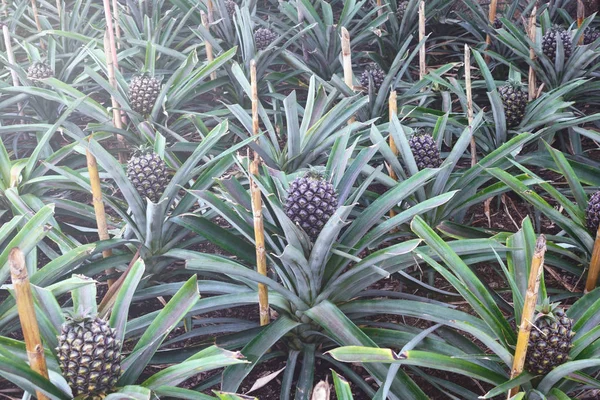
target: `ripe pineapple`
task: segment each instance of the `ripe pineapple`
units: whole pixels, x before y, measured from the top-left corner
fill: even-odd
[[[27,78],[34,80],[39,80],[55,76],[54,73],[50,66],[45,63],[41,62],[36,62],[29,66],[27,73]]]
[[[57,353],[61,370],[73,392],[74,397],[82,395],[89,399],[102,397],[114,388],[121,373],[121,344],[116,338],[115,330],[109,326],[108,322],[98,317],[86,316],[69,317],[63,325],[58,340]]]
[[[127,164],[127,175],[129,179],[133,184],[138,192],[143,198],[147,198],[156,203],[162,195],[169,181],[169,174],[166,163],[161,159],[159,155],[148,149],[140,149],[132,155]]]
[[[412,135],[409,140],[409,145],[413,154],[416,163],[419,170],[427,168],[438,168],[442,162],[437,144],[432,136],[424,131],[420,131]]]
[[[375,64],[371,64],[367,69],[365,69],[361,75],[360,80],[361,85],[365,88],[369,88],[369,78],[371,78],[373,82],[373,89],[376,93],[380,88],[386,76],[385,72],[381,68]]]
[[[600,191],[596,191],[590,198],[586,210],[586,223],[589,230],[593,236],[597,232],[600,221]]]
[[[544,54],[550,59],[554,62],[556,57],[557,39],[561,39],[563,47],[565,59],[569,58],[572,52],[571,36],[568,31],[563,28],[559,26],[555,26],[547,32],[542,38],[542,49]]]
[[[146,73],[145,75],[134,76],[131,81],[129,87],[129,91],[130,103],[133,110],[143,115],[147,115],[152,111],[160,92],[161,86],[160,82],[157,78],[148,76]]]
[[[498,92],[503,103],[507,127],[510,128],[517,126],[522,122],[528,102],[528,94],[518,82],[510,82],[509,84],[499,87]]]
[[[266,49],[270,44],[278,38],[277,34],[271,30],[267,28],[258,28],[254,33],[254,39],[256,47],[258,51]]]
[[[325,180],[321,174],[311,171],[291,182],[287,195],[285,206],[285,213],[293,222],[304,230],[313,241],[317,238],[324,226],[334,213],[338,207],[338,203],[337,194],[333,185]]]
[[[400,21],[402,20],[404,16],[408,5],[408,1],[406,0],[399,0],[397,3],[397,8],[396,15],[398,20]]]
[[[569,352],[573,345],[572,341],[575,334],[572,330],[573,320],[567,317],[563,309],[559,308],[557,304],[550,304],[547,299],[538,310],[530,335],[525,364],[528,371],[534,374],[540,375],[544,375],[550,372],[551,370],[567,361]]]
[[[591,27],[587,27],[584,32],[584,37],[583,44],[586,45],[590,44],[597,40],[600,36],[600,32],[596,29]]]

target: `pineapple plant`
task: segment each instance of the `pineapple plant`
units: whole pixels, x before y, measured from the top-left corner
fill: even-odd
[[[43,62],[36,62],[29,66],[27,73],[27,77],[32,80],[39,80],[55,76],[54,75],[54,72],[51,67],[47,64]]]
[[[427,168],[438,168],[442,162],[437,144],[432,135],[422,130],[412,134],[409,140],[409,145],[414,157],[417,166],[419,170]]]
[[[262,27],[255,30],[254,34],[254,38],[256,49],[259,51],[266,49],[271,43],[275,41],[278,37],[277,33],[268,28],[262,28]]]
[[[525,115],[526,107],[528,103],[528,94],[518,82],[511,82],[497,89],[503,104],[507,127],[510,128],[517,126],[521,123]]]
[[[132,78],[129,87],[129,96],[131,108],[138,113],[144,116],[150,114],[158,98],[161,88],[161,83],[156,77],[152,77],[146,74],[141,75],[137,75]]]
[[[572,51],[571,36],[569,32],[560,26],[555,26],[547,31],[542,38],[542,50],[545,55],[553,62],[556,60],[557,41],[560,40],[563,46],[564,54],[565,59],[570,58]]]
[[[538,375],[545,375],[558,366],[567,362],[570,350],[573,346],[573,338],[576,334],[573,330],[573,320],[566,315],[564,309],[560,308],[558,304],[550,304],[549,300],[545,299],[542,305],[538,307],[538,312],[534,319],[530,335],[525,363],[526,368],[532,373]]]
[[[169,173],[168,168],[164,160],[155,152],[146,148],[142,148],[133,153],[127,164],[127,176],[142,198],[146,198],[155,203],[160,199],[169,181]]]
[[[600,190],[591,195],[585,211],[586,217],[586,224],[589,231],[593,235],[595,235],[597,231],[600,224]]]
[[[381,68],[375,64],[372,64],[363,71],[360,77],[360,83],[362,87],[369,88],[370,86],[370,82],[373,81],[373,91],[378,92],[381,87],[386,76],[385,72]]]
[[[61,331],[58,341],[57,353],[60,367],[63,374],[72,390],[74,396],[84,395],[88,398],[100,398],[113,390],[121,373],[121,343],[116,336],[116,330],[109,325],[107,321],[95,315],[78,314],[71,317],[62,325]]]
[[[319,234],[325,225],[338,208],[338,200],[336,191],[334,187],[330,182],[326,181],[322,174],[314,171],[310,171],[303,176],[297,178],[291,182],[285,201],[285,214],[310,237],[312,241],[316,240]]]

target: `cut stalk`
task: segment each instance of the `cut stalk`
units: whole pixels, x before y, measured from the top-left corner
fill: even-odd
[[[214,6],[212,0],[207,0],[207,4],[208,20],[209,24],[212,24],[214,21]]]
[[[31,369],[48,379],[49,377],[44,352],[43,346],[35,313],[34,303],[27,271],[24,253],[18,248],[13,248],[10,252],[8,261],[15,294],[18,312],[26,347],[27,354]],[[36,391],[37,400],[44,400],[49,399],[42,392]]]
[[[344,81],[350,89],[354,90],[353,81],[352,64],[351,53],[350,36],[348,31],[345,27],[341,27],[341,35],[342,55],[343,65]],[[354,122],[356,118],[352,117],[348,121],[348,125]]]
[[[61,0],[56,0],[57,13],[59,24],[59,28],[61,25],[62,13],[62,9]]]
[[[471,71],[470,48],[465,44],[464,53],[465,83],[467,99],[467,113],[469,128],[471,132],[471,141],[470,145],[471,151],[471,166],[475,166],[477,163],[476,147],[476,143],[472,125],[473,121],[473,107],[472,92],[471,75]]]
[[[208,40],[205,40],[205,45],[208,63],[210,63],[214,60],[213,49],[212,45],[210,44]],[[209,29],[209,25],[208,18],[205,12],[201,10],[201,16],[202,24],[208,31]],[[210,75],[211,80],[216,80],[217,74],[216,76],[216,71],[213,71]]]
[[[493,26],[497,13],[497,0],[491,0],[491,2],[489,6],[489,21],[491,26]],[[491,35],[488,33],[486,37],[486,41],[487,47],[489,50],[491,43]],[[485,58],[486,63],[489,63],[491,57],[487,54],[486,53]]]
[[[511,374],[511,379],[515,378],[523,371],[532,323],[537,302],[539,287],[542,274],[546,249],[546,239],[544,235],[540,235],[536,242],[535,251],[533,256],[525,299],[517,341]],[[518,393],[520,387],[516,386],[510,390],[507,399],[509,399]]]
[[[99,240],[106,240],[110,239],[103,200],[100,180],[96,158],[92,154],[88,148],[86,151],[87,165],[90,178],[90,183],[92,191],[93,203],[96,218]],[[109,249],[103,251],[103,257],[106,258],[112,256],[112,251]],[[106,275],[109,276],[116,271],[114,269],[106,270]],[[109,287],[114,283],[114,279],[108,279],[107,283]]]
[[[425,37],[426,29],[425,22],[425,4],[424,0],[419,3],[419,41],[421,42]],[[426,46],[424,42],[422,46],[419,50],[419,73],[420,79],[423,79],[427,72],[426,57]]]
[[[260,156],[254,150],[253,159],[250,165],[250,179],[251,201],[253,214],[257,267],[257,272],[264,276],[268,275],[267,274],[264,229],[262,210],[262,201],[260,189],[256,183],[254,177],[259,175],[259,166],[261,162]],[[251,64],[252,123],[253,131],[253,135],[257,137],[259,133],[258,104],[258,95],[256,69],[256,61],[252,59]],[[264,284],[258,284],[260,322],[261,326],[269,324],[269,303],[267,286]]]
[[[593,249],[592,256],[588,273],[585,289],[585,293],[593,290],[596,288],[598,279],[600,274],[600,226],[596,233],[595,241]]]
[[[534,68],[530,66],[529,71],[529,79],[528,84],[529,88],[529,102],[533,101],[537,97],[536,92],[536,76]],[[537,5],[537,1],[531,13],[529,21],[529,25],[528,29],[529,37],[532,42],[535,42],[536,32],[536,23]],[[533,60],[536,58],[534,49],[532,47],[530,50],[530,59]]]
[[[394,115],[397,115],[397,95],[396,91],[393,87],[390,92],[389,101],[389,121],[391,122]],[[390,133],[389,140],[389,145],[392,152],[396,157],[398,154],[398,150],[393,138]],[[397,181],[397,177],[390,164],[388,167],[389,174],[391,178]],[[390,212],[390,217],[394,217],[396,214],[393,209]]]
[[[32,11],[38,32],[42,31],[41,21],[40,23],[38,8],[37,7],[37,0],[31,0]],[[45,51],[45,45],[41,38],[40,39],[40,48]]]
[[[577,0],[577,24],[578,28],[581,28],[585,18],[585,8],[584,4],[582,0]],[[583,43],[584,36],[582,34],[579,39],[578,44],[582,45]]]

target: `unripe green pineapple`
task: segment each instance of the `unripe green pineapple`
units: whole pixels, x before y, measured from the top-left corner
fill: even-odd
[[[419,170],[427,168],[438,168],[442,162],[437,144],[431,135],[423,131],[419,131],[411,136],[409,140],[409,145],[414,157],[416,163]]]
[[[129,95],[131,108],[140,114],[145,115],[149,114],[152,110],[160,93],[161,87],[160,81],[156,78],[145,74],[143,75],[134,76],[131,80],[129,87]]]
[[[258,28],[254,33],[254,39],[256,48],[258,51],[266,49],[270,44],[278,38],[277,34],[271,30],[267,28]]]
[[[132,155],[127,164],[127,175],[130,181],[131,181],[142,198],[146,198],[155,203],[160,199],[169,181],[169,174],[166,163],[161,159],[159,155],[148,149],[140,149]]]
[[[588,204],[586,208],[586,224],[591,234],[594,235],[597,231],[600,224],[600,191],[596,191],[590,198]]]
[[[573,338],[575,334],[572,329],[573,325],[573,320],[567,317],[564,310],[558,307],[558,304],[550,304],[547,299],[538,310],[530,335],[525,363],[526,369],[533,374],[540,375],[544,375],[550,372],[551,370],[567,361],[569,352],[573,345]]]
[[[54,75],[54,72],[50,66],[45,63],[41,62],[36,62],[29,66],[27,73],[27,78],[34,80],[39,80],[55,76]]]
[[[86,399],[101,397],[112,390],[115,386],[121,374],[121,344],[116,338],[115,330],[109,326],[108,322],[97,317],[87,316],[70,318],[63,324],[58,341],[57,353],[61,370],[73,392],[74,397],[84,395]]]
[[[361,86],[368,89],[369,88],[370,78],[373,82],[373,89],[376,93],[381,87],[386,76],[385,72],[378,66],[376,64],[372,64],[366,69],[365,69],[361,75],[360,80]]]
[[[310,171],[302,177],[297,178],[290,183],[285,203],[285,213],[293,222],[304,230],[313,241],[317,238],[324,226],[334,213],[338,207],[337,193],[333,185],[325,180],[323,176],[315,172]]]
[[[556,58],[557,40],[561,40],[563,47],[565,60],[571,56],[572,50],[571,35],[563,27],[557,26],[550,29],[542,38],[542,48],[543,52],[548,58],[554,62]]]
[[[399,0],[397,3],[397,7],[396,14],[398,21],[402,21],[406,12],[407,7],[408,5],[408,1],[406,0]]]
[[[503,104],[507,127],[510,128],[517,126],[521,123],[525,115],[526,108],[528,103],[528,94],[518,82],[510,82],[509,84],[499,87],[498,92]]]
[[[591,27],[587,27],[584,31],[584,37],[583,44],[586,45],[590,44],[597,40],[600,36],[600,32],[596,29]]]

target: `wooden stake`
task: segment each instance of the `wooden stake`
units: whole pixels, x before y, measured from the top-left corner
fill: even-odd
[[[27,354],[31,369],[46,378],[49,378],[44,352],[44,350],[35,313],[34,303],[23,252],[18,248],[13,248],[10,252],[8,262],[16,298],[17,307],[26,347]],[[37,400],[44,400],[49,399],[42,392],[36,391]]]
[[[262,204],[261,191],[253,177],[259,175],[259,166],[261,162],[260,156],[254,150],[253,159],[250,165],[250,180],[251,200],[253,213],[255,240],[257,267],[257,272],[265,276],[267,275],[264,229],[262,210]],[[258,95],[256,69],[256,60],[251,60],[251,83],[252,105],[252,117],[253,135],[257,136],[259,132],[258,105]],[[269,313],[268,287],[264,284],[258,284],[259,300],[259,305],[260,323],[262,327],[270,322]]]
[[[529,69],[529,100],[530,102],[536,99],[536,76],[535,71],[532,66]],[[534,6],[529,20],[529,37],[532,42],[535,42],[536,38],[536,22],[537,6],[537,2]],[[535,60],[536,56],[533,48],[530,48],[530,59]]]
[[[205,40],[205,45],[207,57],[208,62],[210,63],[214,60],[213,49],[212,45],[210,44],[208,40]],[[202,24],[207,30],[210,29],[208,18],[205,12],[201,10],[201,16]],[[215,71],[210,74],[211,81],[212,80],[216,80],[217,76]]]
[[[214,22],[214,6],[212,0],[207,0],[208,21],[210,25],[211,24]]]
[[[40,23],[38,8],[37,7],[37,0],[31,0],[32,11],[38,32],[42,31],[41,21]],[[45,45],[41,38],[40,39],[40,48],[45,51]]]
[[[425,23],[425,4],[424,0],[419,3],[419,41],[421,42],[425,37],[426,30]],[[424,42],[419,51],[419,67],[420,79],[423,79],[427,72],[426,59],[426,45]]]
[[[464,54],[465,81],[467,100],[467,113],[469,128],[471,131],[471,166],[475,166],[477,163],[476,147],[476,143],[472,125],[473,121],[473,103],[472,96],[471,73],[470,48],[465,43]]]
[[[350,36],[348,31],[345,27],[341,27],[341,38],[343,66],[344,77],[344,81],[350,89],[354,90],[353,81],[352,64],[351,53]],[[353,117],[348,120],[348,124],[352,124],[356,119]]]
[[[581,28],[585,18],[585,6],[582,0],[577,0],[577,24],[578,28]],[[579,39],[578,44],[582,45],[583,43],[584,37],[582,34]]]
[[[389,101],[389,121],[392,121],[394,115],[397,115],[397,94],[396,90],[392,88],[390,92]],[[389,140],[389,146],[393,154],[396,156],[398,155],[398,150],[393,138],[390,133]],[[389,174],[392,179],[396,180],[398,179],[390,164],[388,167]],[[394,217],[396,214],[393,209],[390,212],[390,217]]]
[[[489,6],[489,22],[492,27],[494,23],[496,18],[497,12],[497,0],[491,0],[491,2]],[[487,48],[489,49],[491,44],[491,36],[488,32],[486,39]],[[486,54],[485,57],[485,62],[489,64],[490,58],[490,56]]]
[[[98,230],[99,240],[106,240],[110,239],[103,200],[100,179],[98,170],[97,161],[88,148],[86,151],[87,165],[90,178],[90,183],[92,191],[93,201],[93,205],[95,213]],[[112,251],[109,249],[103,251],[103,257],[106,258],[112,256]],[[105,271],[108,276],[114,273],[115,269],[110,269]],[[109,289],[114,282],[114,279],[107,280]],[[88,139],[91,140],[92,136]]]
[[[109,84],[115,89],[117,88],[117,84],[115,76],[115,69],[118,68],[113,57],[112,46],[110,43],[110,34],[107,28],[104,38],[104,46]],[[113,115],[113,124],[118,129],[123,129],[123,119],[124,117],[121,113],[120,105],[115,97],[111,95],[111,104]],[[120,149],[118,153],[119,162],[123,164],[126,162],[126,156],[125,152],[126,146],[125,141],[122,135],[117,135],[117,139]],[[116,48],[114,50],[116,54]]]
[[[114,21],[116,21],[115,27],[116,43],[117,49],[120,49],[120,43],[121,35],[120,26],[118,22],[119,20],[118,0],[113,0],[112,3],[112,9],[113,13]]]
[[[535,250],[532,261],[529,277],[528,284],[520,325],[511,374],[511,379],[515,378],[523,371],[532,323],[537,302],[539,288],[544,262],[544,257],[546,250],[546,239],[544,235],[540,235],[536,242]],[[510,390],[507,399],[509,399],[518,393],[519,387],[517,386]]]
[[[61,0],[56,0],[57,14],[59,23],[59,27],[61,27],[62,11],[62,9]]]
[[[593,249],[592,256],[588,273],[585,289],[585,293],[593,290],[596,288],[598,279],[600,274],[600,226],[596,233],[595,241]]]
[[[381,8],[382,6],[382,0],[377,0],[376,3],[376,5],[378,9],[378,16],[384,15],[383,14],[383,9]]]

